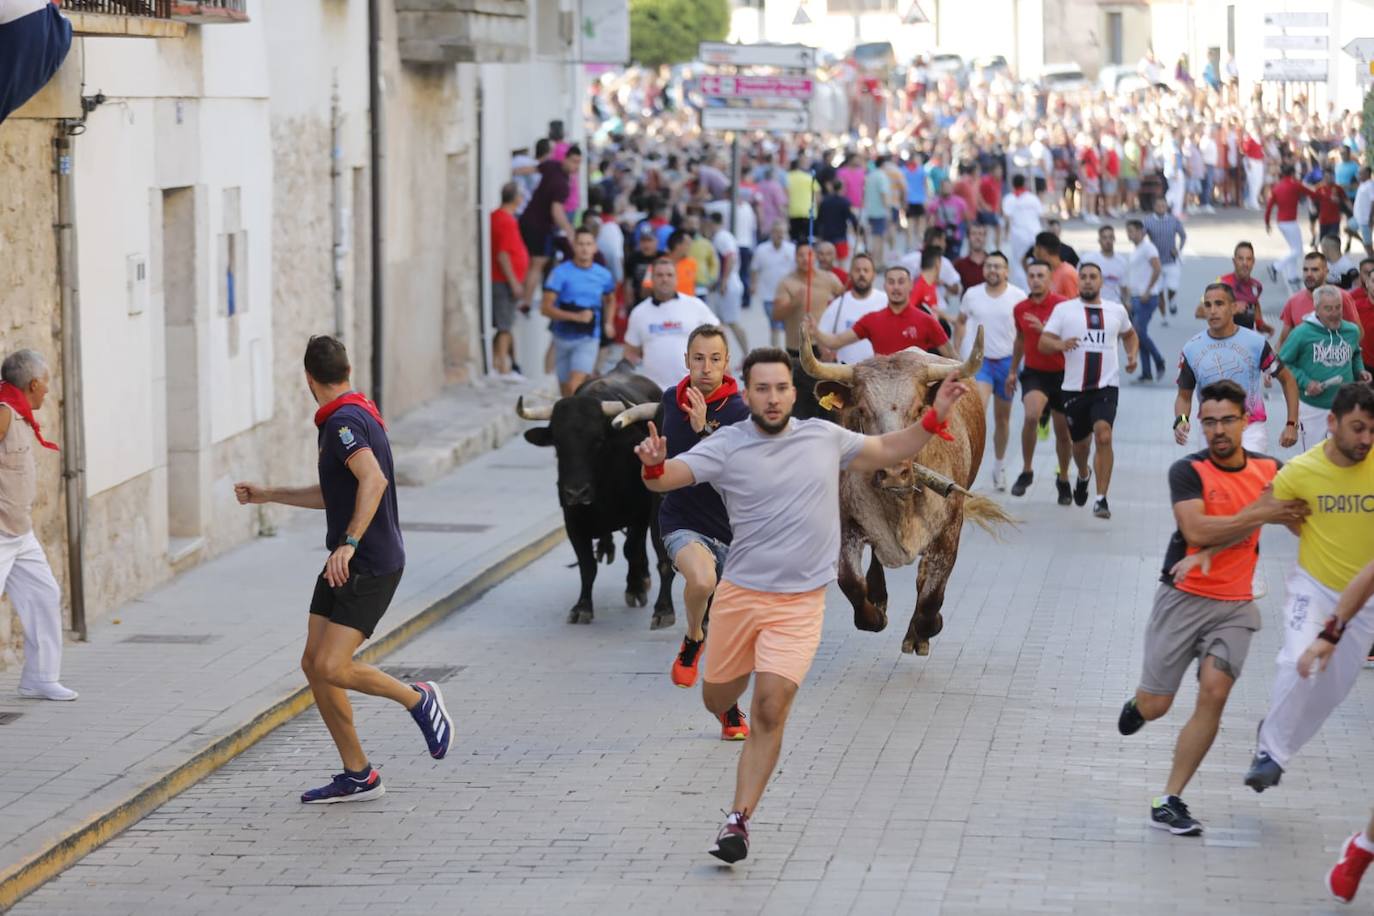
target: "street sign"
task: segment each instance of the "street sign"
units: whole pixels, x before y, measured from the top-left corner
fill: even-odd
[[[1263,63],[1263,77],[1264,81],[1287,82],[1325,82],[1328,78],[1328,59],[1265,59]]]
[[[813,93],[813,81],[810,77],[796,76],[738,76],[707,74],[700,77],[700,90],[703,95],[717,97],[768,98],[784,98],[803,99],[810,98]]]
[[[929,23],[930,21],[928,17],[920,7],[917,0],[913,0],[910,8],[902,19],[902,24],[906,25],[921,24]]]
[[[1356,71],[1357,73],[1357,85],[1364,87],[1368,87],[1374,84],[1374,60],[1362,60],[1357,63]]]
[[[784,109],[708,107],[701,110],[701,126],[703,130],[732,131],[762,130],[766,131],[797,132],[809,130],[809,112],[804,109]]]
[[[767,66],[792,69],[810,69],[815,66],[816,52],[814,48],[798,44],[736,44],[721,42],[700,42],[698,58],[701,62],[714,65],[739,66]]]
[[[1326,51],[1328,47],[1328,39],[1327,35],[1302,34],[1280,34],[1264,36],[1264,48],[1288,51]]]
[[[1278,28],[1326,28],[1328,24],[1328,14],[1324,12],[1274,12],[1264,14],[1264,26]]]
[[[1343,48],[1344,53],[1361,61],[1374,60],[1374,38],[1358,38],[1350,41]]]

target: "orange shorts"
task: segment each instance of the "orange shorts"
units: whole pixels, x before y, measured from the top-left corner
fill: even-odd
[[[810,668],[820,641],[824,610],[824,587],[802,593],[774,593],[751,590],[723,580],[717,586],[710,609],[710,622],[706,640],[704,680],[714,683],[725,683],[755,672],[765,672],[782,676],[800,686]]]

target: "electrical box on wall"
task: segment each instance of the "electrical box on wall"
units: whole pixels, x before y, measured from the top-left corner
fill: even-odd
[[[148,264],[146,256],[141,254],[126,256],[126,275],[127,309],[129,315],[140,315],[147,309],[149,290]]]

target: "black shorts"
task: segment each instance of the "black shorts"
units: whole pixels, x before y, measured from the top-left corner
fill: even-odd
[[[919,218],[925,215],[926,211],[926,206],[922,203],[908,203],[906,206],[906,215],[910,218]]]
[[[326,617],[330,622],[353,628],[370,638],[393,598],[402,576],[403,569],[381,575],[367,575],[351,570],[348,580],[343,586],[336,588],[330,586],[322,574],[317,579],[309,610],[310,614]]]
[[[975,217],[976,224],[995,227],[999,224],[999,219],[996,213],[989,211],[978,211]]]
[[[1047,179],[1042,176],[1037,176],[1033,178],[1034,191],[1037,195],[1045,193],[1047,189]]]
[[[542,232],[536,229],[530,229],[522,225],[520,229],[520,235],[530,257],[550,257],[554,254],[555,243],[555,235],[553,231]]]
[[[1067,391],[1063,392],[1064,402],[1064,411],[1067,418],[1072,441],[1078,442],[1090,437],[1097,422],[1104,421],[1110,426],[1114,423],[1118,400],[1118,388],[1113,386],[1079,392]]]
[[[1052,411],[1060,413],[1064,412],[1063,394],[1062,386],[1064,377],[1063,371],[1055,372],[1026,368],[1022,368],[1019,377],[1024,399],[1025,395],[1033,391],[1039,391],[1046,394],[1048,405]]]

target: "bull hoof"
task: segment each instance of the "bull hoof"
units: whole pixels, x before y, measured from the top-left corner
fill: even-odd
[[[643,607],[647,606],[647,593],[639,592],[633,592],[627,591],[625,594],[625,601],[628,607]]]
[[[655,612],[651,619],[651,630],[656,630],[671,627],[675,625],[675,612],[671,610],[664,612]]]
[[[907,638],[902,644],[901,651],[905,654],[915,654],[919,656],[928,656],[930,651],[930,640],[922,638],[916,639]]]
[[[588,607],[579,607],[575,606],[570,610],[567,620],[568,624],[590,624],[593,619],[593,610]]]
[[[854,616],[854,622],[857,629],[870,632],[881,632],[886,628],[888,620],[884,609],[866,603],[862,612],[856,612]]]

